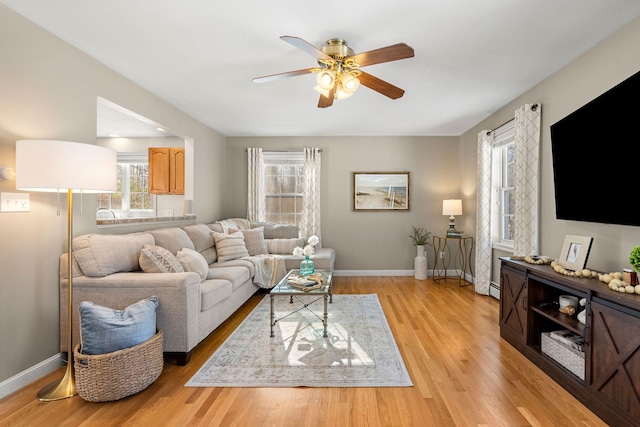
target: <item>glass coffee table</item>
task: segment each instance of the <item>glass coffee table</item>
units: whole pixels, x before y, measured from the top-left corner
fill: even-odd
[[[270,292],[270,337],[274,337],[274,327],[277,322],[305,308],[311,312],[323,322],[323,337],[327,337],[327,323],[328,303],[332,303],[332,271],[316,270],[315,273],[321,274],[325,280],[321,287],[314,289],[303,289],[288,285],[288,280],[291,275],[299,275],[299,269],[292,269]],[[275,318],[274,301],[276,296],[289,296],[291,305],[294,303],[294,299],[302,305],[293,310],[289,313],[277,319]],[[308,307],[322,298],[324,302],[324,306],[322,318]],[[316,297],[309,301],[300,299],[301,296],[307,296]]]

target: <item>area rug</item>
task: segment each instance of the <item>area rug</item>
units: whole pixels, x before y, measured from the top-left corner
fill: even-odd
[[[289,297],[281,296],[275,298],[275,318],[274,337],[270,338],[270,296],[266,296],[223,344],[185,385],[189,387],[402,387],[413,385],[376,294],[356,295],[335,294],[328,308],[328,336],[324,339],[322,321],[323,299],[306,295],[289,303]]]

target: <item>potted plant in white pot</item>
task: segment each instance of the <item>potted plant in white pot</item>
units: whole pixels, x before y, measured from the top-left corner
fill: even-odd
[[[417,253],[414,259],[414,277],[418,280],[427,280],[427,269],[428,265],[424,246],[431,245],[429,239],[432,234],[423,227],[417,227],[412,225],[412,233],[410,237],[417,249]]]

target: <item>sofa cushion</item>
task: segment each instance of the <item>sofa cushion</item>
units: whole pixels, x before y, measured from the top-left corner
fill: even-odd
[[[205,311],[209,309],[230,296],[232,293],[232,284],[227,280],[211,279],[213,280],[207,280],[200,285],[201,301],[201,311]]]
[[[239,232],[228,234],[211,231],[216,244],[217,255],[219,263],[247,256],[250,256],[245,245],[243,233]]]
[[[201,253],[205,250],[210,248],[214,246],[215,242],[211,233],[211,229],[207,225],[203,224],[195,224],[182,227],[192,242],[195,250]]]
[[[156,309],[158,305],[158,296],[151,296],[130,305],[123,310],[119,310],[98,305],[88,301],[83,301],[79,303],[80,323],[81,353],[91,355],[104,354],[131,347],[142,343],[153,337],[156,333]]]
[[[212,279],[225,280],[230,282],[234,291],[240,286],[246,282],[251,279],[250,271],[248,268],[240,266],[224,266],[226,267],[210,268],[207,277],[208,279]]]
[[[245,243],[245,246],[250,256],[260,255],[268,253],[264,236],[264,229],[261,227],[253,229],[245,229],[239,230],[243,235]]]
[[[230,230],[235,229],[251,229],[251,223],[247,219],[241,218],[231,218],[217,221],[215,222],[220,225],[225,233],[230,233]]]
[[[184,248],[195,249],[193,242],[182,228],[176,227],[172,227],[168,228],[151,230],[149,231],[153,236],[155,240],[155,245],[165,248],[175,255],[180,249]]]
[[[203,255],[196,251],[188,248],[184,248],[177,252],[176,257],[182,266],[184,271],[191,272],[195,272],[199,274],[201,282],[205,280],[207,276],[209,268],[208,264],[206,260]]]
[[[267,222],[251,222],[251,228],[264,227],[264,235],[266,239],[283,238],[299,238],[299,229],[297,226],[289,224],[283,224]]]
[[[292,255],[294,247],[303,247],[305,244],[305,238],[283,238],[281,239],[267,239],[266,241],[268,253],[273,254]]]
[[[141,251],[139,262],[140,266],[145,273],[167,273],[184,272],[184,269],[176,257],[169,250],[159,246],[149,245],[145,245]]]
[[[140,254],[144,245],[155,245],[154,237],[149,233],[134,233],[123,235],[109,235],[91,234],[75,237],[73,241],[74,256],[84,275],[92,277],[103,277],[113,273],[135,271],[140,270],[139,261]]]

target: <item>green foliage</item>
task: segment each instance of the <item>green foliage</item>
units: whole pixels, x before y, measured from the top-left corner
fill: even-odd
[[[413,241],[415,245],[431,245],[431,242],[429,242],[429,237],[431,236],[431,232],[429,232],[423,227],[416,227],[412,225],[413,230],[411,235],[409,236]]]
[[[632,266],[633,266],[635,271],[640,271],[640,246],[637,246],[633,248],[634,249],[630,252],[629,261]]]

